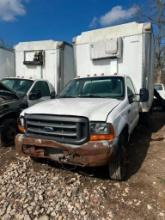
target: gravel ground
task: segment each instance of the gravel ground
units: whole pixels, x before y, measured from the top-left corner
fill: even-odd
[[[0,219],[5,220],[30,220],[35,220],[89,219],[134,219],[165,220],[165,128],[165,117],[164,113],[154,113],[149,129],[140,125],[136,130],[131,140],[130,147],[130,161],[128,165],[128,177],[126,181],[122,182],[118,182],[110,181],[107,176],[107,171],[104,167],[97,170],[76,168],[69,166],[63,167],[53,163],[41,163],[33,162],[30,158],[18,157],[15,152],[14,148],[0,148]]]

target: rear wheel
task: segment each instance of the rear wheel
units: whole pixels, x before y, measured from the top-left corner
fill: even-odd
[[[118,150],[115,155],[113,159],[109,162],[108,166],[109,174],[110,179],[115,180],[121,181],[125,179],[126,177],[126,165],[127,157],[125,143],[127,142],[125,141],[126,139],[124,135],[121,135],[119,141],[119,145]]]
[[[9,118],[10,119],[6,119],[2,122],[2,126],[0,134],[0,146],[8,146],[14,144],[14,139],[17,132],[17,124],[15,119]]]

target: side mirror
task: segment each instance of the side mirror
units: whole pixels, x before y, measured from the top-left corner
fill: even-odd
[[[149,93],[147,89],[143,88],[141,89],[140,90],[140,102],[147,102],[149,98]]]
[[[37,90],[39,91],[31,92],[29,96],[29,100],[36,100],[41,98],[42,96],[41,91]]]

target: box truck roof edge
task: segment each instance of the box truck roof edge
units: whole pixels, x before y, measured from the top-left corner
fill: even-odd
[[[152,26],[150,22],[143,23],[131,22],[129,23],[127,23],[119,25],[108,27],[101,28],[83,32],[79,35],[73,38],[72,42],[76,45],[77,44],[82,44],[90,42],[98,41],[103,39],[104,38],[105,40],[111,38],[123,37],[145,33],[152,30]]]

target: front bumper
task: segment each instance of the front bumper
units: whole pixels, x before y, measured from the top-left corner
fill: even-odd
[[[57,142],[53,140],[44,139],[29,137],[27,137],[23,134],[18,134],[15,139],[16,150],[19,154],[20,155],[24,155],[34,157],[51,159],[60,163],[72,164],[73,165],[84,166],[93,167],[106,165],[109,161],[112,155],[112,152],[113,146],[111,141],[91,141],[81,145],[77,145],[65,144]]]

